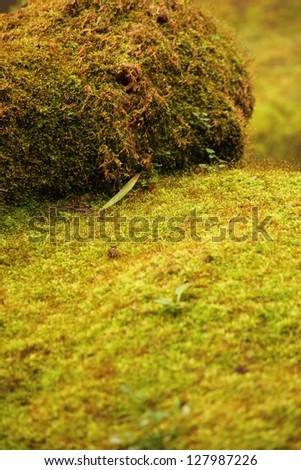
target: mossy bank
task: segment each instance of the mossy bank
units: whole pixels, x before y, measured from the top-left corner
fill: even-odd
[[[141,170],[167,172],[183,169],[193,164],[206,163],[211,157],[236,162],[243,154],[246,124],[252,113],[253,101],[250,79],[244,62],[231,37],[223,32],[213,19],[191,8],[188,2],[173,1],[156,3],[144,0],[93,0],[53,0],[48,2],[32,0],[27,7],[9,15],[1,15],[1,102],[0,113],[3,129],[0,143],[5,178],[4,193],[6,201],[20,203],[32,197],[57,197],[94,191],[111,193],[136,172]]]
[[[254,168],[201,175],[163,176],[152,192],[140,190],[129,194],[122,206],[120,215],[115,208],[109,215],[107,235],[112,236],[113,216],[120,217],[122,241],[108,240],[98,232],[91,238],[87,215],[80,215],[81,239],[74,235],[78,213],[61,213],[54,230],[52,244],[47,236],[47,225],[43,223],[46,207],[37,206],[35,225],[30,220],[33,214],[26,208],[14,208],[6,211],[3,242],[5,275],[2,284],[0,307],[0,449],[9,449],[295,449],[301,449],[301,296],[300,172]],[[258,223],[271,216],[265,227],[269,237],[257,232],[252,208],[258,208]],[[198,218],[196,233],[200,239],[193,236],[190,219],[195,210]],[[191,283],[177,303],[175,290],[186,283]],[[70,238],[64,242],[67,218],[73,220]],[[96,199],[91,207],[97,217],[104,201]],[[161,220],[157,233],[146,229],[145,220],[153,227],[154,220]],[[115,243],[121,256],[112,259],[107,252]],[[174,219],[185,234],[177,241],[180,232],[166,222]],[[136,230],[129,236],[129,221]]]

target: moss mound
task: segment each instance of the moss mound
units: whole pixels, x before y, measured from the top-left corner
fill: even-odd
[[[0,140],[5,180],[4,191],[6,201],[19,202],[33,196],[62,197],[70,193],[81,193],[95,190],[107,193],[114,191],[137,171],[155,169],[164,172],[180,170],[197,163],[206,163],[212,155],[228,161],[237,161],[243,154],[246,124],[252,113],[253,101],[249,77],[244,62],[231,38],[221,32],[213,19],[189,7],[188,2],[152,2],[144,0],[32,0],[27,7],[13,14],[1,15],[2,31],[1,100],[0,114],[4,129]]]

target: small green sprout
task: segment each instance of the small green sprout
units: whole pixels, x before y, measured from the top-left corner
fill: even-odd
[[[175,292],[176,296],[176,297],[175,301],[169,298],[159,298],[155,299],[155,303],[162,304],[165,308],[165,310],[167,310],[171,313],[176,313],[180,311],[181,309],[181,300],[184,293],[191,285],[191,283],[184,283],[176,288]]]

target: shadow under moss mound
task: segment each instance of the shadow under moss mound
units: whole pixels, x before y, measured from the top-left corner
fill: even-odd
[[[191,9],[187,3],[173,1],[156,3],[140,0],[63,0],[32,0],[27,8],[0,18],[3,24],[2,41],[2,74],[0,114],[4,131],[1,138],[5,177],[4,192],[7,201],[20,201],[33,196],[61,197],[71,193],[80,193],[94,190],[110,193],[136,172],[153,167],[162,172],[168,172],[208,161],[208,149],[214,151],[216,156],[227,161],[236,161],[242,156],[246,123],[252,112],[253,101],[249,79],[243,60],[238,53],[232,39],[221,33],[213,20]]]

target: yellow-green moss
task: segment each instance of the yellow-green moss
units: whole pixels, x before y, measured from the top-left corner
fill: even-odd
[[[6,230],[3,240],[5,275],[2,284],[0,308],[0,449],[104,449],[108,448],[173,449],[300,449],[301,388],[301,302],[300,173],[273,169],[250,168],[213,174],[161,178],[152,192],[135,191],[124,202],[121,214],[129,220],[138,215],[151,221],[156,217],[187,217],[194,208],[204,220],[218,216],[222,226],[227,226],[230,218],[237,216],[250,218],[252,205],[259,208],[260,220],[269,215],[273,218],[267,228],[274,241],[268,241],[260,236],[258,243],[249,236],[244,242],[234,242],[227,236],[223,242],[212,242],[201,221],[198,232],[204,240],[196,243],[189,235],[189,223],[184,221],[187,237],[174,244],[167,239],[166,223],[159,226],[159,239],[135,243],[128,239],[117,244],[121,257],[112,260],[107,254],[109,243],[97,237],[83,243],[73,238],[67,243],[63,243],[64,225],[60,219],[56,227],[57,243],[50,244],[41,232],[30,231],[31,212],[26,208],[8,209],[4,219]],[[162,297],[175,301],[175,288],[186,282],[191,282],[176,310],[155,302]],[[97,213],[103,202],[96,199],[91,207]],[[44,215],[45,207],[37,206],[35,215]],[[84,237],[86,224],[84,214],[81,218]],[[248,233],[251,226],[237,225]],[[40,221],[36,227],[47,229]]]
[[[144,0],[103,1],[65,0],[33,0],[28,7],[1,17],[3,28],[1,39],[2,54],[1,113],[4,130],[0,141],[5,175],[4,194],[7,201],[22,201],[31,196],[55,197],[95,190],[107,193],[117,189],[124,180],[138,170],[154,168],[162,172],[170,172],[197,163],[207,162],[210,156],[229,161],[237,161],[243,153],[246,123],[252,112],[253,104],[249,77],[244,63],[231,38],[224,34],[211,18],[190,8],[187,2],[152,2]]]
[[[253,117],[251,130],[254,149],[252,160],[257,159],[262,160],[266,159],[277,164],[284,161],[295,162],[301,169],[301,135],[300,131],[301,113],[301,107],[295,104],[301,102],[301,89],[300,85],[301,69],[301,56],[299,52],[299,46],[301,39],[300,19],[301,15],[301,2],[297,0],[288,0],[284,2],[277,0],[225,0],[221,1],[207,0],[192,0],[203,10],[208,7],[210,11],[234,27],[239,41],[243,42],[254,59],[250,67],[254,74],[254,87],[257,103]]]

